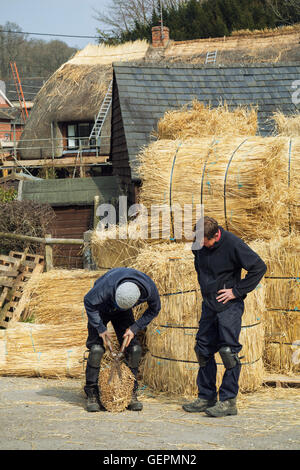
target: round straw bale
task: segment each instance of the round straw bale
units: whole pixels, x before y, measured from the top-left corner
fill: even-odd
[[[264,318],[265,326],[265,337],[266,345],[264,355],[265,366],[272,371],[277,372],[295,372],[300,370],[299,362],[293,360],[294,356],[294,348],[296,343],[300,338],[300,318],[299,314],[300,306],[300,285],[299,281],[300,259],[300,236],[294,233],[285,237],[275,234],[274,238],[269,241],[260,241],[252,242],[250,246],[263,258],[267,265],[267,272],[262,282],[266,292],[266,309]]]
[[[120,362],[121,379],[115,369],[114,371],[114,365],[112,362],[101,369],[99,377],[99,386],[101,394],[101,401],[106,410],[112,412],[120,412],[125,410],[131,401],[134,383],[135,379],[133,374],[124,362]],[[112,373],[112,377],[110,383],[109,382]]]
[[[297,215],[293,192],[297,178],[294,170],[300,157],[300,150],[297,145],[300,138],[296,139],[291,149],[288,137],[216,137],[180,140],[158,140],[147,147],[137,156],[140,163],[139,169],[142,185],[139,196],[139,203],[144,205],[148,210],[151,236],[167,240],[173,238],[177,241],[191,240],[194,225],[199,216],[200,205],[204,205],[204,214],[213,217],[226,229],[247,240],[254,240],[262,237],[266,239],[271,238],[276,227],[284,233],[288,233],[289,223],[296,225]],[[163,206],[165,218],[158,222],[154,212]],[[187,226],[183,227],[183,219]]]

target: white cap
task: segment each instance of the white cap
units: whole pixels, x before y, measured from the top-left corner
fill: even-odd
[[[115,300],[119,308],[124,309],[129,309],[133,307],[136,303],[140,297],[141,293],[138,287],[135,283],[131,282],[124,282],[116,289]]]

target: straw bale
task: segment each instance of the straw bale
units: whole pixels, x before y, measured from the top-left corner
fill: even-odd
[[[113,365],[110,364],[102,368],[99,377],[99,386],[101,394],[101,401],[106,410],[112,412],[120,412],[125,410],[131,401],[135,377],[125,363],[123,362],[120,363],[121,379],[117,372],[114,373],[111,382],[108,383],[110,378]]]
[[[141,270],[150,276],[156,284],[161,295],[162,309],[158,316],[148,325],[146,333],[146,341],[148,350],[143,365],[143,381],[155,390],[190,396],[196,394],[196,380],[198,365],[194,350],[195,338],[201,313],[202,298],[199,289],[192,256],[186,249],[186,244],[177,243],[148,247],[140,252],[133,267]],[[262,383],[264,369],[263,365],[264,329],[263,318],[265,306],[265,293],[262,283],[246,297],[240,342],[243,346],[240,356],[244,356],[239,389],[243,392],[256,390]],[[224,371],[221,359],[217,353],[216,358],[218,366],[217,383],[220,384]]]
[[[284,115],[281,111],[276,111],[272,116],[272,120],[274,120],[275,125],[275,129],[274,131],[275,135],[293,137],[300,137],[300,114],[296,113],[288,116]]]
[[[27,310],[30,317],[33,317],[36,323],[49,324],[60,324],[69,323],[79,320],[87,320],[83,302],[84,297],[89,290],[93,287],[95,281],[107,271],[105,270],[90,271],[84,270],[74,270],[54,269],[48,272],[40,274],[38,278],[32,283],[28,282],[28,288],[31,289],[31,296]]]
[[[103,268],[108,269],[116,267],[129,267],[134,261],[140,249],[146,246],[147,240],[141,237],[139,229],[142,228],[133,222],[128,224],[114,225],[104,230],[94,230],[91,239],[91,250],[93,259],[99,268]]]
[[[299,363],[293,361],[294,350],[296,342],[300,339],[300,318],[299,314],[300,304],[300,285],[299,280],[300,258],[300,236],[292,232],[291,236],[283,237],[277,234],[273,239],[268,242],[259,240],[255,242],[251,243],[251,247],[263,258],[267,265],[267,271],[262,283],[264,284],[266,292],[266,310],[265,314],[266,344],[264,356],[265,362],[267,367],[274,371],[279,372],[300,371]]]
[[[13,327],[0,331],[0,353],[1,357],[0,362],[0,375],[14,375],[54,377],[62,376],[77,377],[82,373],[82,360],[85,349],[86,333],[86,325],[82,322],[75,322],[70,325],[39,325],[19,322]]]
[[[87,355],[86,343],[87,333],[87,325],[85,321],[75,321],[70,324],[33,324],[21,322],[16,323],[14,327],[2,330],[0,330],[0,375],[23,376],[64,377],[71,377],[84,378],[85,362]],[[111,360],[110,354],[106,351],[102,360],[102,366],[106,367],[110,364]],[[113,345],[116,349],[118,342],[116,336],[110,324],[108,328],[110,333]]]
[[[194,99],[190,108],[186,105],[179,110],[167,111],[164,115],[158,122],[156,136],[160,139],[184,139],[192,137],[221,136],[232,134],[232,129],[234,129],[235,136],[241,135],[246,136],[257,134],[257,110],[253,107],[248,108],[243,106],[239,106],[231,110],[226,102],[214,108],[209,105],[206,105]]]
[[[285,234],[289,228],[289,219],[288,202],[292,201],[288,185],[289,147],[289,139],[285,137],[235,137],[226,136],[218,138],[206,138],[179,140],[159,140],[151,144],[139,154],[140,168],[140,176],[143,182],[138,202],[144,205],[151,216],[151,229],[157,238],[164,239],[175,238],[177,242],[192,238],[192,229],[199,216],[197,210],[200,204],[204,204],[204,214],[215,218],[225,228],[246,240],[254,240],[262,236],[266,239],[271,238],[276,226]],[[168,220],[158,226],[153,215],[155,207],[164,205]],[[184,220],[188,229],[182,230],[182,218],[185,203],[190,205],[184,216]],[[293,148],[293,162],[300,158],[296,144]]]
[[[288,183],[290,187],[292,199],[290,205],[289,205],[290,221],[293,227],[299,232],[300,230],[300,186],[298,182],[298,176],[300,172],[300,158],[298,157],[300,150],[300,145],[299,141],[300,133],[300,114],[297,113],[290,116],[286,116],[279,111],[273,114],[273,119],[275,122],[275,135],[281,136],[285,136],[290,138],[289,142],[291,151],[290,152],[289,179]]]

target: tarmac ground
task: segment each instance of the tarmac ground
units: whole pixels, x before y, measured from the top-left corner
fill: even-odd
[[[85,408],[86,402],[81,381],[77,379],[53,379],[21,377],[2,377],[0,379],[0,450],[83,450],[106,451],[100,455],[113,455],[114,451],[146,451],[155,450],[168,452],[214,450],[300,450],[300,409],[300,388],[281,388],[263,387],[254,393],[238,396],[238,415],[219,418],[210,418],[204,413],[187,413],[181,408],[186,399],[170,397],[163,394],[156,396],[147,389],[141,390],[139,397],[145,406],[141,412],[126,411],[119,413],[104,412],[88,413]]]

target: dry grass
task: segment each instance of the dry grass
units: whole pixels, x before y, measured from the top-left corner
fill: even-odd
[[[241,135],[246,136],[255,135],[258,129],[257,122],[257,111],[255,107],[248,108],[241,106],[235,108],[231,110],[226,102],[215,108],[204,104],[194,99],[189,110],[188,104],[179,110],[171,111],[167,111],[162,118],[158,121],[156,136],[160,139],[186,139],[192,137],[222,136],[231,134],[233,129],[236,136]]]
[[[149,44],[146,40],[139,40],[132,42],[128,42],[118,45],[106,45],[102,44],[98,45],[88,44],[84,49],[77,52],[74,57],[69,60],[68,63],[74,65],[97,64],[104,65],[111,64],[116,61],[130,61],[142,59],[145,57]]]

